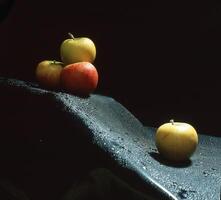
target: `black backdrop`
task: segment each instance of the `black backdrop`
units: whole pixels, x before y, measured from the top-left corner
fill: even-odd
[[[122,2],[90,0],[85,1],[69,0],[55,1],[15,0],[7,16],[6,11],[10,6],[3,6],[7,1],[1,0],[0,46],[1,60],[0,71],[1,75],[35,82],[34,71],[38,62],[45,59],[54,59],[59,60],[59,47],[62,41],[68,37],[67,33],[71,32],[76,36],[88,36],[95,42],[97,49],[97,57],[94,64],[97,68],[100,76],[99,84],[96,93],[113,97],[128,109],[142,122],[146,125],[156,127],[171,119],[188,122],[194,126],[199,132],[208,134],[221,135],[220,121],[219,117],[220,111],[220,76],[219,67],[221,63],[220,55],[221,51],[221,4],[214,1],[200,2],[200,3],[173,1],[148,1],[144,3],[137,1],[129,1],[123,4]]]

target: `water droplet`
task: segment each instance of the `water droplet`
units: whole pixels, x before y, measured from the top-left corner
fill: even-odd
[[[124,141],[123,140],[125,139],[123,138],[119,136],[118,135],[118,140]]]
[[[173,181],[171,185],[172,188],[176,189],[178,187],[177,182],[175,182]]]
[[[110,149],[114,151],[116,149],[113,147]]]
[[[185,189],[181,189],[178,193],[178,196],[182,199],[186,199],[188,197],[188,193]]]
[[[158,150],[156,148],[150,147],[150,150],[153,152],[158,152]]]
[[[132,153],[133,152],[129,149],[127,149],[128,153]]]
[[[207,171],[203,171],[203,174],[206,178],[209,174],[209,172]]]
[[[178,189],[181,190],[183,190],[181,185],[180,187],[179,185]]]
[[[136,144],[139,140],[138,138],[133,138],[133,140]]]

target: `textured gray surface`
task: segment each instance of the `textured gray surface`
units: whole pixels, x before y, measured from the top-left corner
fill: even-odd
[[[190,162],[182,165],[176,165],[163,161],[155,151],[154,147],[153,136],[154,131],[149,129],[151,134],[148,136],[149,140],[149,147],[154,149],[153,153],[149,152],[152,156],[152,158],[149,157],[147,160],[151,161],[151,165],[145,165],[146,173],[152,177],[163,186],[173,193],[179,199],[204,199],[202,200],[211,199],[220,199],[221,173],[220,162],[221,164],[221,139],[204,135],[200,135],[200,140],[199,145],[196,152],[192,157]]]
[[[212,200],[220,200],[221,174],[221,170],[220,166],[221,162],[221,138],[199,134],[199,146],[189,162],[177,165],[162,160],[157,151],[154,142],[155,128],[144,127],[141,122],[137,119],[124,107],[113,99],[109,97],[94,94],[86,98],[77,97],[66,93],[49,91],[38,88],[38,86],[33,84],[17,80],[0,78],[1,89],[6,87],[8,91],[11,88],[17,92],[21,92],[25,95],[48,97],[54,102],[55,109],[61,110],[69,118],[70,122],[79,122],[86,131],[88,135],[88,142],[99,148],[106,156],[111,158],[116,165],[121,169],[126,169],[127,173],[121,176],[130,176],[130,172],[134,174],[140,179],[145,188],[149,188],[160,193],[159,198],[166,199]],[[110,165],[110,169],[117,169]],[[91,156],[97,156],[92,154]]]

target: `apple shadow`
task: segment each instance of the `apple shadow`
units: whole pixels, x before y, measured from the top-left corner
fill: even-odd
[[[180,162],[170,161],[161,156],[160,153],[156,152],[149,152],[149,155],[154,159],[160,163],[167,166],[178,168],[184,168],[188,167],[192,165],[192,161],[189,159],[185,161]]]
[[[84,99],[86,99],[90,97],[91,96],[91,92],[90,94],[85,94],[78,91],[74,92],[70,92],[64,89],[59,89],[59,92],[65,93],[71,95]],[[55,89],[54,91],[56,91]]]
[[[71,94],[79,97],[83,99],[86,99],[90,97],[92,95],[90,94],[83,94],[77,93],[73,93]]]

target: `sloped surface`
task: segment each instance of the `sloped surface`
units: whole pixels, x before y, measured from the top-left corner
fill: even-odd
[[[83,176],[99,168],[104,168],[109,170],[135,190],[143,194],[138,199],[185,199],[216,200],[220,199],[221,173],[220,167],[221,161],[221,139],[200,134],[200,143],[196,152],[189,162],[177,165],[164,161],[158,154],[154,142],[155,129],[143,126],[141,122],[132,115],[127,109],[110,97],[93,94],[85,98],[71,95],[64,92],[44,90],[32,83],[17,80],[0,78],[2,123],[4,135],[3,135],[0,154],[4,160],[1,172],[7,171],[7,178],[13,178],[14,182],[36,199],[43,197],[37,194],[45,192],[34,188],[38,188],[43,185],[51,185],[51,189],[47,188],[48,198],[52,198],[52,193],[57,190],[64,191],[72,184],[81,181]],[[54,177],[60,184],[54,183]]]

